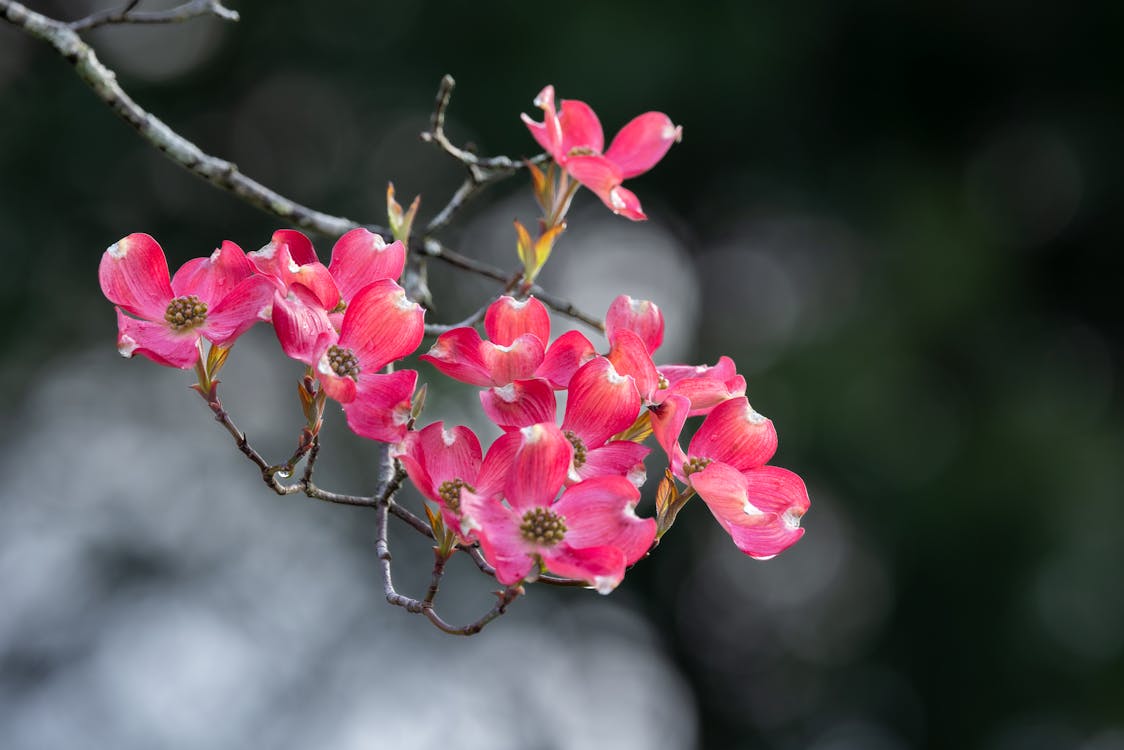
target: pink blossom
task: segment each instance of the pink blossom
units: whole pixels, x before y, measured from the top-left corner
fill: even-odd
[[[320,335],[304,361],[311,366],[325,393],[343,405],[349,427],[360,436],[387,442],[396,442],[404,437],[417,376],[416,371],[404,370],[385,375],[379,371],[389,363],[411,354],[420,343],[424,333],[423,310],[415,303],[406,298],[404,290],[393,281],[383,280],[368,285],[358,292],[346,309],[338,335],[333,328]],[[282,341],[293,334],[284,328],[292,322],[288,316],[275,317],[274,324]]]
[[[497,498],[462,490],[463,528],[478,539],[486,559],[496,568],[497,581],[510,586],[530,577],[538,566],[563,576],[585,581],[602,593],[608,593],[622,581],[626,568],[645,554],[655,538],[655,521],[636,517],[634,510],[640,491],[625,478],[617,476],[600,477],[575,484],[557,498],[571,466],[572,447],[561,431],[554,424],[537,424],[499,438],[505,450],[513,447],[503,493],[506,503]]]
[[[553,86],[548,85],[539,94],[533,103],[544,111],[544,122],[536,122],[524,113],[521,117],[536,140],[565,171],[596,194],[613,212],[634,220],[646,219],[636,195],[621,186],[623,181],[648,171],[664,156],[672,144],[681,139],[682,129],[671,122],[667,115],[659,112],[649,112],[636,117],[617,133],[607,151],[603,153],[604,137],[599,119],[586,103],[575,100],[563,100],[558,111],[555,106]]]
[[[799,524],[810,503],[805,485],[798,475],[782,468],[766,465],[777,448],[777,436],[772,422],[754,410],[745,397],[732,398],[715,406],[694,435],[685,453],[679,445],[678,438],[691,407],[687,397],[676,395],[667,399],[653,414],[652,422],[655,435],[670,457],[672,470],[676,477],[694,488],[741,551],[758,559],[768,559],[795,543],[804,533]]]
[[[453,329],[439,336],[427,354],[419,358],[434,365],[439,371],[456,380],[479,386],[505,386],[517,380],[533,378],[544,357],[550,333],[549,316],[543,304],[533,297],[522,301],[503,295],[490,306],[485,315],[485,331],[490,340],[484,340],[475,329],[467,327]]]
[[[256,322],[269,319],[271,288],[266,280],[256,274],[240,247],[226,240],[210,257],[193,259],[182,266],[170,280],[165,253],[150,235],[137,233],[125,237],[106,250],[99,265],[99,282],[106,297],[117,306],[119,351],[126,357],[141,354],[159,364],[186,369],[192,367],[199,357],[198,343],[201,337],[219,346],[230,346],[236,338]]]

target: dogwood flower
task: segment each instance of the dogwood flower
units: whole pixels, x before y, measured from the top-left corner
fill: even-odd
[[[497,439],[504,449],[517,442],[503,491],[503,500],[461,490],[462,528],[479,540],[484,557],[495,567],[498,582],[511,586],[529,577],[538,565],[558,575],[585,581],[602,593],[608,593],[620,583],[627,567],[644,555],[655,539],[655,520],[638,518],[633,510],[640,497],[637,487],[621,476],[596,477],[571,486],[557,498],[570,469],[573,447],[559,428],[550,423],[530,426]]]
[[[682,128],[674,125],[665,113],[650,112],[637,116],[620,130],[603,154],[604,137],[599,118],[586,103],[576,100],[563,100],[556,110],[554,88],[548,84],[533,101],[544,113],[544,122],[535,122],[527,114],[520,115],[534,138],[568,174],[595,193],[609,209],[634,221],[647,219],[635,194],[622,186],[622,181],[645,173],[661,160],[672,144],[681,140]]]
[[[192,367],[199,358],[198,342],[202,338],[225,348],[256,322],[268,320],[272,290],[268,281],[255,273],[252,265],[238,246],[226,240],[210,257],[189,260],[170,279],[166,257],[160,245],[150,235],[137,233],[123,238],[105,251],[99,266],[99,282],[104,295],[117,306],[119,352],[128,358],[138,353],[159,364],[184,369]]]

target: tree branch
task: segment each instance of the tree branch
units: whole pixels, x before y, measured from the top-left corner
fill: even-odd
[[[234,163],[206,154],[193,143],[177,133],[161,120],[140,107],[120,86],[114,73],[103,65],[94,52],[69,25],[30,10],[14,0],[0,0],[0,17],[34,37],[46,42],[75,67],[77,74],[111,110],[128,123],[168,158],[193,174],[237,196],[246,202],[311,232],[337,237],[360,225],[353,220],[319,212],[285,197],[240,172]]]
[[[174,8],[162,11],[136,11],[135,8],[140,4],[140,0],[131,0],[122,9],[100,11],[66,25],[73,31],[80,32],[106,25],[117,24],[161,24],[178,23],[204,15],[213,15],[225,20],[235,22],[239,20],[239,13],[222,5],[221,0],[192,0]]]

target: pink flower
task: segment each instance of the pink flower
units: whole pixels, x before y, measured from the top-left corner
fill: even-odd
[[[644,482],[643,460],[650,449],[631,441],[615,441],[610,438],[632,426],[640,412],[640,397],[631,378],[618,373],[607,359],[598,356],[579,368],[570,381],[561,429],[573,448],[572,461],[567,481],[571,483],[607,475],[628,476],[636,485]],[[543,422],[555,422],[556,405],[553,390],[545,379],[523,380],[481,392],[481,399],[485,412],[492,421],[506,429],[516,429]]]
[[[269,319],[271,288],[268,281],[254,274],[253,266],[238,246],[228,240],[208,258],[198,258],[185,263],[170,280],[165,254],[159,244],[150,235],[137,233],[125,237],[106,250],[99,265],[99,282],[104,295],[117,306],[119,332],[118,347],[123,356],[142,355],[159,364],[185,369],[194,366],[199,356],[198,343],[201,337],[217,345],[226,347],[256,322]]]
[[[338,335],[333,328],[321,334],[303,361],[311,366],[324,391],[343,406],[349,427],[360,436],[386,442],[397,442],[404,437],[410,414],[410,404],[418,373],[409,369],[382,375],[379,371],[389,363],[411,354],[420,343],[424,333],[424,311],[415,303],[406,298],[404,290],[393,281],[383,280],[366,286],[358,292],[347,308]],[[293,333],[285,328],[293,323],[289,316],[274,317],[279,339],[293,338]]]
[[[694,488],[723,528],[730,534],[739,549],[756,559],[769,559],[793,544],[805,533],[799,523],[810,504],[805,485],[798,475],[785,469],[766,465],[776,451],[777,437],[772,422],[754,410],[745,397],[733,398],[716,405],[694,435],[686,452],[678,445],[678,438],[691,407],[687,397],[676,395],[668,398],[653,415],[652,423],[656,437],[671,458],[671,468],[676,477]]]
[[[617,133],[607,151],[603,153],[604,137],[600,122],[591,108],[582,101],[564,99],[558,112],[555,107],[553,86],[548,85],[539,94],[533,103],[544,111],[544,121],[539,124],[523,113],[522,118],[536,140],[565,171],[596,194],[613,212],[634,220],[646,219],[636,195],[621,186],[623,181],[648,171],[664,156],[672,144],[681,139],[682,129],[671,122],[667,115],[659,112],[649,112],[636,117]]]
[[[506,386],[514,381],[533,378],[544,357],[550,334],[549,315],[542,303],[532,297],[522,301],[504,295],[489,307],[485,317],[485,332],[490,340],[484,340],[476,330],[468,327],[457,328],[440,335],[427,354],[419,358],[428,361],[444,374],[458,381],[480,386]]]
[[[556,499],[570,469],[572,450],[569,441],[554,424],[538,424],[500,437],[492,450],[507,451],[514,445],[503,493],[506,504],[495,498],[462,490],[463,528],[475,535],[487,560],[496,568],[497,581],[509,586],[528,578],[539,565],[556,574],[588,582],[601,593],[608,593],[620,583],[627,567],[644,555],[655,539],[655,520],[637,518],[634,511],[640,492],[628,480],[618,476],[600,477],[573,485]]]

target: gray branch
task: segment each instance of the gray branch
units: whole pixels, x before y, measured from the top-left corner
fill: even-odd
[[[178,23],[206,15],[213,15],[227,21],[239,21],[239,16],[237,12],[222,5],[221,0],[192,0],[174,8],[162,11],[136,11],[136,7],[140,4],[140,0],[130,0],[123,8],[98,12],[67,24],[70,29],[76,32],[80,32],[106,25],[131,24],[161,24]]]

